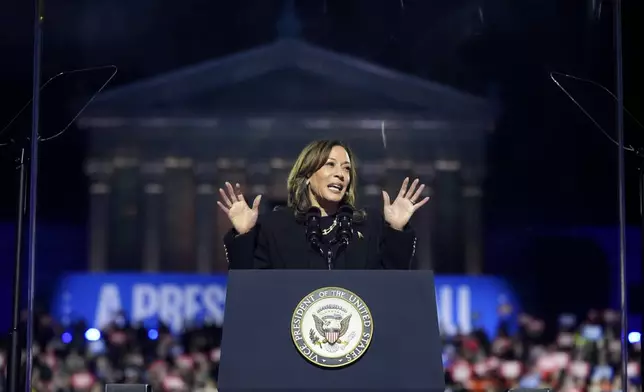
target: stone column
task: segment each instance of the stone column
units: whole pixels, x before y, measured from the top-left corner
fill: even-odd
[[[386,170],[384,162],[374,161],[372,162],[366,162],[359,166],[359,170],[358,195],[359,193],[358,208],[362,207],[381,208],[383,202],[382,195],[383,185],[386,175]]]
[[[149,162],[143,163],[141,170],[143,185],[143,211],[144,215],[143,232],[143,271],[148,272],[159,272],[161,263],[161,240],[163,208],[163,198],[164,192],[163,179],[165,172],[165,164],[161,161],[157,162]]]
[[[435,228],[432,233],[433,243],[432,252],[433,256],[432,267],[437,273],[446,274],[461,274],[465,272],[464,262],[463,221],[463,215],[461,162],[457,160],[435,160],[433,166],[435,171],[433,208],[432,215],[432,226]]]
[[[110,194],[110,180],[113,169],[111,162],[90,159],[86,166],[86,173],[90,179],[89,194],[90,198],[89,215],[89,244],[88,265],[90,272],[102,272],[108,269],[107,259],[108,253],[109,214]]]
[[[207,274],[215,269],[215,256],[218,246],[221,242],[221,238],[217,239],[216,226],[216,216],[218,208],[216,203],[218,199],[217,169],[214,162],[211,163],[199,163],[195,165],[196,185],[196,242],[197,273]]]
[[[273,158],[270,162],[270,167],[271,169],[269,183],[267,184],[268,188],[269,198],[270,202],[275,203],[286,203],[288,197],[287,184],[288,175],[291,168],[292,163],[282,158]]]
[[[260,206],[260,213],[270,211],[269,203],[271,198],[268,193],[269,189],[268,185],[271,179],[271,167],[269,162],[262,161],[251,164],[247,169],[247,173],[246,177],[247,185],[246,189],[248,190],[245,196],[247,203],[251,206],[256,196],[262,194],[262,200]]]
[[[195,210],[196,192],[195,173],[192,159],[188,157],[179,157],[171,156],[165,158],[165,174],[163,179],[165,184],[163,204],[163,224],[162,243],[163,251],[161,259],[161,272],[174,272],[193,273],[197,270],[196,263],[195,246],[196,242],[195,235],[195,218],[196,214]]]
[[[481,274],[483,271],[483,247],[482,218],[481,207],[483,194],[482,189],[483,174],[482,170],[474,167],[467,167],[462,171],[463,179],[463,200],[465,213],[464,218],[465,259],[465,265],[466,273],[472,275]]]
[[[114,170],[111,181],[110,212],[108,219],[110,223],[109,231],[108,262],[110,271],[140,271],[142,267],[141,262],[142,256],[141,252],[140,231],[140,161],[134,156],[124,155],[113,157]]]
[[[431,199],[425,205],[414,214],[414,227],[417,237],[416,252],[418,263],[417,269],[433,269],[432,230],[434,221],[433,216],[434,205]],[[429,163],[422,163],[414,166],[414,177],[419,178],[421,184],[426,184],[420,199],[421,200],[425,197],[432,197],[433,193],[433,184],[435,173],[433,166]]]

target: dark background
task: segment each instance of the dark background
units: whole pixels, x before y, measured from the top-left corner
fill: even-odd
[[[556,71],[591,79],[615,92],[612,2],[577,0],[454,0],[448,1],[394,0],[295,1],[303,39],[330,50],[350,54],[384,66],[446,84],[484,96],[500,98],[504,113],[488,144],[488,177],[485,187],[485,225],[489,230],[502,228],[524,232],[544,227],[617,225],[617,149],[552,81],[548,73]],[[278,35],[278,21],[284,1],[207,1],[203,0],[155,1],[82,0],[45,3],[44,42],[42,70],[43,82],[61,71],[111,64],[120,69],[111,87],[272,42]],[[41,145],[38,222],[70,233],[68,243],[57,246],[74,248],[73,255],[82,255],[85,245],[84,230],[87,212],[87,183],[83,171],[86,137],[74,125],[60,137]],[[0,15],[0,32],[2,40],[0,127],[9,121],[31,96],[33,13],[31,1],[7,0]],[[80,107],[76,100],[96,90],[110,74],[105,71],[64,76],[42,94],[41,134],[48,137],[63,128]],[[640,49],[642,2],[634,0],[623,1],[625,104],[637,118],[644,119]],[[615,100],[595,85],[559,78],[561,82],[615,140]],[[584,260],[566,263],[560,244],[549,243],[539,248],[558,257],[525,258],[525,270],[540,270],[544,284],[553,268],[569,277],[582,270],[602,283],[607,271]],[[17,176],[12,148],[2,148],[0,170],[0,219],[10,224],[16,217]],[[627,152],[627,212],[629,225],[638,225],[637,158]],[[0,139],[19,138],[29,132],[29,109]],[[628,117],[626,123],[626,143],[642,147],[642,128]],[[11,250],[0,256],[4,273],[0,285],[10,286]],[[84,269],[82,257],[60,256],[67,259],[62,269]],[[487,272],[501,273],[504,268],[487,256]]]

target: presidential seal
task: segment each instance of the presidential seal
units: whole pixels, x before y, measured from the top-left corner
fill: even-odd
[[[337,287],[325,287],[312,292],[302,299],[295,309],[291,322],[291,335],[294,343],[300,353],[309,361],[319,366],[332,368],[346,366],[356,361],[365,353],[371,342],[373,335],[373,322],[370,310],[361,298],[354,293],[345,289]]]

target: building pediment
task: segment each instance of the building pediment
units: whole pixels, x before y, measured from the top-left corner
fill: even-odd
[[[349,86],[331,77],[313,74],[304,70],[293,67],[268,72],[234,84],[230,84],[189,96],[183,102],[159,102],[163,111],[172,110],[173,105],[202,114],[210,113],[216,115],[252,114],[261,115],[268,113],[315,113],[322,110],[334,113],[366,113],[394,111],[398,113],[419,112],[426,112],[428,108],[421,105],[403,102],[393,97],[357,87]]]
[[[83,117],[128,116],[186,116],[256,114],[287,112],[291,115],[298,112],[310,113],[323,111],[336,113],[369,114],[384,112],[415,115],[424,118],[493,122],[496,116],[494,106],[486,100],[443,85],[387,69],[353,57],[328,51],[297,40],[281,40],[272,44],[223,58],[207,62],[108,91],[97,98]]]

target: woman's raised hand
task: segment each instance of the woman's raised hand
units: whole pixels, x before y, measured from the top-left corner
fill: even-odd
[[[256,196],[251,207],[249,207],[241,191],[241,186],[237,183],[234,188],[228,181],[225,184],[227,192],[220,188],[219,191],[221,197],[221,201],[217,201],[218,206],[226,213],[236,231],[240,234],[244,234],[250,231],[256,224],[259,213],[259,207],[261,195]]]
[[[409,187],[409,178],[405,178],[396,198],[392,203],[387,192],[383,190],[384,207],[383,212],[385,221],[393,228],[397,230],[403,230],[404,226],[408,223],[414,212],[420,208],[429,201],[430,197],[420,198],[426,185],[422,184],[418,188],[419,180],[415,179]]]

